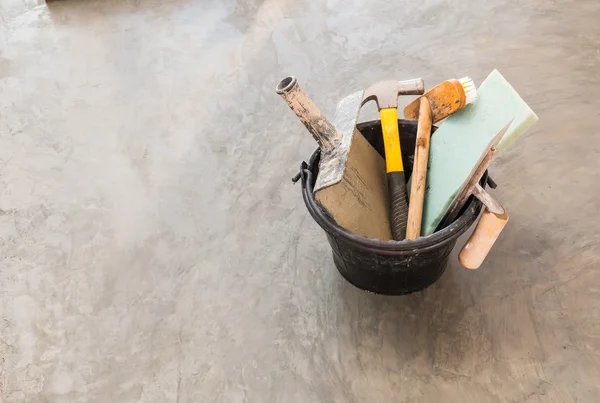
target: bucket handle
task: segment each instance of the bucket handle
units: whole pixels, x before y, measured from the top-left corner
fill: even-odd
[[[302,178],[302,186],[305,187],[306,185],[306,171],[310,171],[308,173],[313,170],[315,165],[320,159],[321,149],[319,148],[312,154],[308,162],[302,161],[300,165],[300,169],[298,173],[292,178],[292,182],[295,184]]]

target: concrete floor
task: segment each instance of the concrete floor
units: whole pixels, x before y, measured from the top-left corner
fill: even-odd
[[[600,238],[599,203],[600,139],[597,135],[600,2],[596,1],[478,1],[296,0],[64,0],[47,5],[30,0],[0,0],[0,402],[597,402],[600,389]],[[346,283],[335,269],[323,233],[306,213],[299,190],[289,180],[316,145],[273,90],[279,78],[293,73],[329,115],[340,97],[380,79],[423,77],[428,87],[453,76],[471,75],[478,85],[493,68],[498,68],[539,115],[540,122],[496,162],[491,172],[500,186],[494,193],[511,212],[511,221],[483,267],[471,273],[459,267],[454,253],[444,277],[424,292],[402,297],[384,297],[363,292]]]

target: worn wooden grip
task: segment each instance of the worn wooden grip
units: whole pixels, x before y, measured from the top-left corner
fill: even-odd
[[[497,215],[485,209],[474,231],[459,253],[459,261],[461,265],[467,269],[473,270],[479,268],[486,257],[505,226],[509,218],[508,213],[505,209],[503,214]]]
[[[276,88],[276,92],[284,99],[290,108],[298,117],[312,135],[324,152],[328,152],[334,149],[338,145],[341,140],[341,136],[335,128],[316,106],[299,85],[295,77],[289,76],[280,81]]]
[[[408,214],[408,207],[406,199],[406,187],[404,173],[405,172],[398,171],[387,173],[388,187],[390,197],[391,217],[391,226],[393,239],[399,241],[405,239]]]
[[[431,105],[433,124],[445,118],[465,106],[466,100],[464,91],[459,81],[455,79],[451,79],[443,82],[430,90],[421,97],[427,97]],[[404,118],[413,120],[418,118],[420,101],[419,97],[404,108]]]
[[[426,97],[421,97],[420,101],[419,116],[415,149],[409,205],[406,235],[406,239],[413,240],[420,236],[424,198],[426,183],[427,169],[432,122],[430,103]]]

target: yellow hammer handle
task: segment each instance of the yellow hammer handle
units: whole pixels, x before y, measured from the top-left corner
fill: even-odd
[[[386,108],[380,110],[380,115],[383,135],[387,173],[394,172],[403,172],[404,170],[401,153],[401,149],[399,137],[398,122],[398,114],[396,108]]]
[[[408,213],[408,207],[406,197],[406,189],[399,134],[397,108],[385,108],[380,111],[385,153],[387,178],[391,213],[390,217],[392,233],[394,239],[399,241],[405,239]]]

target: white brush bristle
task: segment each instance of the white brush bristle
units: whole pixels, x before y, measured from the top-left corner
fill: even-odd
[[[473,81],[470,77],[464,77],[458,80],[461,84],[465,93],[465,105],[473,103],[476,99],[477,94],[477,90],[475,85]]]

